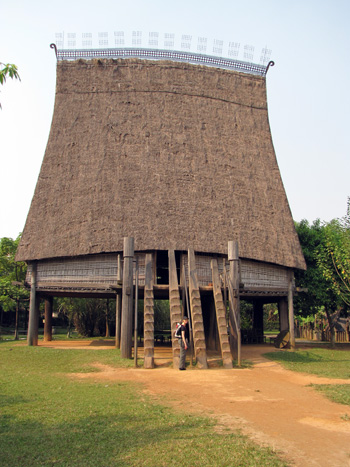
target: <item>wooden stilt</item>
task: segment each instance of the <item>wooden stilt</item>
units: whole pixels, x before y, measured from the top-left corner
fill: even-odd
[[[278,305],[279,313],[280,331],[288,331],[289,329],[288,307],[288,303],[285,297],[284,297],[279,301]]]
[[[214,295],[212,296],[206,296],[202,303],[202,308],[204,325],[206,341],[207,350],[217,350],[221,351],[218,332],[217,325],[216,307],[215,304]],[[208,329],[205,328],[209,322]]]
[[[264,341],[264,330],[263,309],[263,302],[260,300],[254,300],[253,305],[253,336],[257,341],[257,343],[263,343]]]
[[[29,316],[28,333],[27,338],[27,342],[28,346],[38,346],[38,319],[39,315],[38,310],[38,302],[39,302],[36,291],[37,270],[37,266],[36,262],[32,262],[31,284],[30,297]]]
[[[241,340],[240,317],[240,309],[239,286],[240,281],[239,272],[239,265],[238,242],[229,241],[228,244],[228,258],[230,266],[229,285],[230,317],[230,328],[234,342],[233,342],[235,351],[237,355],[237,363],[239,367],[241,364]]]
[[[45,342],[52,341],[52,317],[53,301],[53,297],[49,297],[45,299],[45,313],[44,334],[44,340]]]
[[[205,338],[201,303],[198,280],[196,267],[194,250],[189,248],[188,253],[189,286],[189,291],[191,310],[192,319],[193,339],[195,355],[198,368],[204,369],[208,368],[206,350]]]
[[[288,298],[288,315],[289,323],[290,343],[290,347],[291,349],[295,349],[295,342],[294,321],[294,316],[293,297],[293,293],[294,275],[293,271],[289,271],[289,277]]]
[[[174,250],[168,250],[169,266],[169,294],[170,310],[171,332],[172,345],[173,361],[173,368],[178,370],[179,366],[179,358],[180,352],[179,339],[173,336],[175,332],[177,323],[181,323],[182,313],[178,282],[176,267],[175,254]]]
[[[145,276],[144,299],[144,368],[150,369],[154,368],[154,302],[153,279],[153,274],[152,270],[153,262],[153,258],[152,254],[146,254],[145,259]]]
[[[135,282],[135,287],[134,320],[134,365],[136,369],[138,365],[138,302],[139,280],[139,268],[138,259],[136,256],[136,261]]]
[[[133,320],[133,267],[134,245],[134,240],[131,236],[124,239],[124,250],[123,255],[124,261],[122,295],[122,311],[121,334],[120,346],[121,350],[121,358],[132,358],[132,338],[133,330],[132,326]]]
[[[224,368],[233,368],[232,362],[232,358],[229,341],[227,333],[226,312],[225,308],[221,289],[221,285],[219,276],[217,259],[212,259],[211,264],[213,284],[213,293],[215,302],[215,306],[218,330],[220,342],[221,351],[223,362]]]
[[[121,321],[122,301],[122,297],[120,293],[116,293],[116,325],[115,344],[116,348],[120,348],[121,326]],[[117,261],[117,279],[118,283],[122,281],[122,265],[121,256],[119,253]]]

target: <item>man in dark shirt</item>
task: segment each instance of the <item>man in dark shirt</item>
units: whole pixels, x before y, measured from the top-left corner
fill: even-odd
[[[180,355],[179,370],[186,370],[185,365],[186,359],[186,355],[189,343],[189,335],[188,318],[185,316],[182,321],[181,328],[181,338],[179,344],[180,342]]]

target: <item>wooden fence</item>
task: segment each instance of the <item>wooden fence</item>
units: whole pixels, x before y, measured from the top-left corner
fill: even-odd
[[[329,329],[320,330],[318,329],[314,329],[312,324],[307,324],[301,325],[298,323],[296,323],[295,328],[295,336],[298,338],[309,340],[331,341],[331,333]],[[345,330],[343,331],[335,330],[335,341],[338,343],[350,343],[350,332]]]

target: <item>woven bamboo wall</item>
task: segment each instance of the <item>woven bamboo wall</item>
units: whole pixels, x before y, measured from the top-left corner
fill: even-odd
[[[57,259],[37,262],[37,283],[39,288],[47,286],[66,287],[75,285],[80,287],[89,286],[104,287],[117,286],[117,254],[103,254],[75,258]],[[288,290],[288,269],[279,266],[250,261],[242,259],[240,263],[241,282],[246,290]],[[211,255],[197,255],[195,257],[199,285],[203,287],[212,286]],[[135,253],[138,262],[139,272],[139,284],[142,288],[145,283],[145,253]],[[188,286],[188,263],[187,254],[182,254],[181,259],[181,272],[184,266]],[[223,282],[223,274],[224,268],[223,257],[218,257],[218,264],[219,274]],[[30,285],[32,267],[29,263],[26,280]],[[227,271],[229,266],[226,257],[225,262]],[[134,277],[135,277],[136,264],[134,260]]]
[[[240,270],[241,282],[246,290],[288,290],[288,269],[275,265],[240,259]],[[212,256],[202,255],[196,255],[196,263],[199,285],[202,286],[212,286],[212,273],[210,263]],[[181,268],[185,267],[186,279],[188,283],[188,265],[187,254],[182,254]],[[223,274],[224,268],[223,257],[218,257],[218,264],[219,274],[223,282]],[[228,273],[229,265],[227,257],[225,261],[227,271]]]
[[[100,254],[102,255],[89,256],[74,258],[56,259],[38,262],[37,267],[37,283],[39,288],[51,285],[56,287],[63,286],[67,287],[75,285],[83,287],[89,285],[99,287],[103,286],[108,288],[110,286],[117,287],[118,262],[116,254]],[[145,279],[145,253],[136,253],[135,258],[137,258],[139,270],[139,285],[144,287]],[[26,280],[30,285],[31,281],[32,265],[28,264]],[[136,263],[134,260],[134,276],[135,278]]]

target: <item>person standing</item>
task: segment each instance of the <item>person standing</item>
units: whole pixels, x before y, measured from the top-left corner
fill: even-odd
[[[188,318],[185,316],[182,321],[181,328],[180,350],[179,370],[186,370],[186,355],[189,343],[189,333]]]

